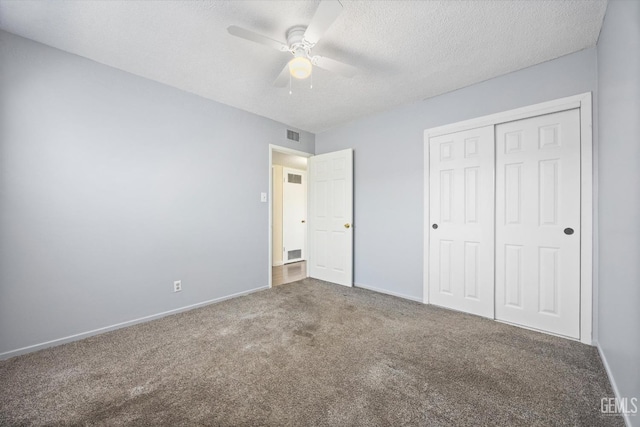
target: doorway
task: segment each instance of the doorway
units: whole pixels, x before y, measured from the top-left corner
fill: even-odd
[[[301,262],[300,269],[304,276],[349,287],[353,285],[353,149],[348,149],[316,155],[270,144],[269,149],[268,224],[268,249],[269,287],[273,287],[273,268],[288,265],[284,261]],[[306,175],[307,206],[304,211],[309,218],[299,218],[298,225],[302,224],[306,234],[304,247],[300,249],[299,259],[297,253],[288,254],[289,248],[282,245],[282,249],[277,245],[283,230],[278,229],[279,221],[274,222],[274,206],[278,207],[281,203],[274,195],[274,182],[285,182],[284,167],[289,167],[305,173],[293,173],[291,180],[304,180]],[[306,171],[301,168],[301,163],[285,164],[282,171],[283,176],[273,177],[280,168],[274,168],[274,156],[280,164],[283,158],[294,161],[307,160]]]
[[[270,208],[271,218],[271,259],[270,286],[276,286],[300,280],[308,277],[307,268],[307,168],[308,155],[279,147],[272,147],[271,158],[271,204]]]

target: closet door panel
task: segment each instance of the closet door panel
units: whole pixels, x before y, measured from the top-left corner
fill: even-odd
[[[579,110],[575,109],[502,124],[496,126],[496,238],[495,242],[496,288],[495,310],[497,319],[573,338],[579,338],[580,274],[580,125]]]
[[[493,272],[494,212],[494,126],[490,126],[432,138],[429,142],[430,185],[429,274],[429,297],[431,303],[453,309],[493,318],[494,314],[494,276]]]

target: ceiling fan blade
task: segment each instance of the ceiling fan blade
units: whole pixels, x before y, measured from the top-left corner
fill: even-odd
[[[314,56],[311,63],[321,68],[331,72],[350,78],[357,74],[359,70],[355,67],[338,61],[330,58],[318,56]]]
[[[286,86],[286,85],[289,80],[290,76],[288,63],[287,63],[277,78],[274,82],[273,85],[277,87],[282,87]]]
[[[323,0],[321,2],[304,34],[304,39],[312,44],[316,44],[325,32],[331,25],[342,11],[342,6],[338,0]]]
[[[289,48],[286,44],[270,38],[251,31],[237,26],[229,26],[227,29],[230,34],[250,41],[268,46],[280,51],[284,52],[289,50]]]

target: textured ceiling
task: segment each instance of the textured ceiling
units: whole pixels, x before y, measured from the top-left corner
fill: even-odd
[[[231,36],[225,29],[230,25],[237,25],[284,42],[286,30],[292,26],[309,23],[319,1],[21,1],[1,0],[0,5],[0,29],[157,81],[312,132],[319,132],[350,120],[398,105],[430,97],[596,45],[606,6],[606,0],[497,1],[343,1],[343,11],[314,49],[314,54],[330,57],[359,67],[363,72],[349,80],[314,68],[313,89],[309,89],[306,81],[294,81],[293,94],[271,85],[291,55]]]

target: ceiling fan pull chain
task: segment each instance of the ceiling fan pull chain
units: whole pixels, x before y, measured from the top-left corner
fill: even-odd
[[[311,72],[310,77],[310,89],[314,88],[313,87],[313,72]]]
[[[290,73],[289,76],[289,87],[290,85],[289,95],[292,95],[292,77]]]

